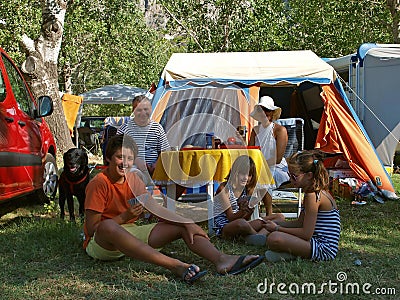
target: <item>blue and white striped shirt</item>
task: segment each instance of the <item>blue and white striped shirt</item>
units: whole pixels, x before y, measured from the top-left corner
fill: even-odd
[[[163,128],[160,124],[156,122],[151,120],[147,126],[140,126],[135,123],[134,119],[132,119],[127,123],[125,123],[118,128],[117,134],[125,134],[131,136],[135,141],[138,147],[138,157],[145,160],[147,164],[154,164],[157,160],[160,152],[165,151],[170,149],[170,146]]]
[[[332,260],[336,257],[338,250],[338,245],[341,229],[341,224],[339,210],[333,207],[333,203],[329,196],[327,195],[332,205],[332,209],[328,211],[318,211],[317,218],[313,235],[310,241],[312,249],[311,259],[317,261],[321,261]]]

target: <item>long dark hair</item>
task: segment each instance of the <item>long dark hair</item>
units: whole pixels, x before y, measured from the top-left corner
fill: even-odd
[[[243,174],[247,174],[251,175],[251,180],[247,183],[246,188],[246,192],[247,194],[253,191],[257,183],[258,179],[257,173],[256,166],[253,160],[250,156],[246,155],[241,155],[235,160],[229,173],[225,179],[229,182],[239,173]]]

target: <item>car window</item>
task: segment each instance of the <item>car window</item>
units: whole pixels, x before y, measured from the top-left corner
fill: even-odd
[[[3,61],[10,81],[12,88],[13,93],[18,104],[20,109],[29,115],[32,115],[32,106],[33,104],[23,80],[15,68],[9,60],[3,55]]]
[[[82,117],[81,120],[79,128],[80,127],[89,127],[97,132],[98,132],[104,129],[104,121],[105,117]]]

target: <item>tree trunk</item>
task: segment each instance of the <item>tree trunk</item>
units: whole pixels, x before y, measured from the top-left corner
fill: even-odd
[[[392,18],[392,28],[393,42],[395,43],[399,43],[400,41],[399,28],[400,30],[400,1],[398,0],[386,0],[386,4],[391,14]]]
[[[24,47],[27,57],[21,68],[22,72],[26,75],[28,83],[34,96],[48,95],[53,99],[54,111],[52,115],[45,118],[54,136],[58,149],[58,153],[62,154],[70,148],[74,147],[70,135],[65,118],[59,91],[57,65],[62,39],[64,22],[67,5],[67,1],[59,0],[41,0],[42,8],[42,23],[40,36],[34,41],[25,35],[22,38],[22,46]]]

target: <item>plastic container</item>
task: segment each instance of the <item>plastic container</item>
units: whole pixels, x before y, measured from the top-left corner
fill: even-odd
[[[211,133],[207,133],[206,136],[206,149],[214,149],[215,147],[215,139],[214,134],[212,131]]]

